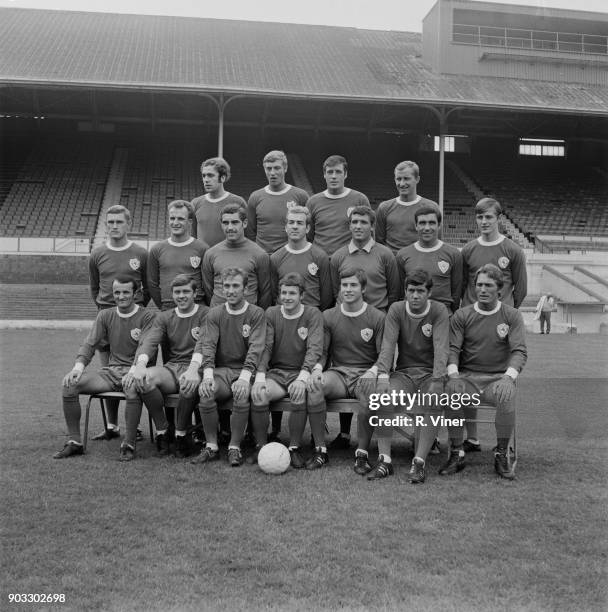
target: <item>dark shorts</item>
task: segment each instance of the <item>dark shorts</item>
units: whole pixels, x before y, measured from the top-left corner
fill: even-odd
[[[267,378],[272,380],[283,388],[287,391],[289,386],[296,380],[300,373],[300,370],[288,370],[276,368],[267,371],[266,376]]]
[[[329,372],[333,372],[339,375],[347,390],[349,397],[344,399],[358,399],[357,394],[360,377],[370,368],[358,368],[344,366],[340,367],[332,367],[327,370]]]
[[[122,382],[122,378],[129,372],[130,368],[129,366],[109,366],[99,369],[98,375],[106,381],[111,388],[107,391],[121,392],[123,391]]]
[[[177,390],[179,390],[179,379],[182,374],[188,369],[190,363],[182,363],[168,362],[162,366],[169,371],[172,376],[176,386]]]

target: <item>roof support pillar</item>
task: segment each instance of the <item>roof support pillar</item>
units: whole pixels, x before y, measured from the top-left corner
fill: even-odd
[[[236,95],[226,98],[225,98],[223,93],[220,93],[217,98],[214,96],[209,94],[201,93],[199,95],[212,101],[218,110],[218,136],[217,157],[224,157],[224,125],[225,109],[230,102],[236,99],[247,97],[242,95]]]

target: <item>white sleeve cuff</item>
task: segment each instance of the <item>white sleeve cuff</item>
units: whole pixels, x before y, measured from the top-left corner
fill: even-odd
[[[373,373],[376,377],[378,374],[378,367],[379,366],[375,365],[370,368],[369,367],[369,371],[373,372]]]
[[[206,379],[213,379],[214,375],[214,369],[212,368],[204,368],[203,373],[203,378]]]
[[[255,378],[255,383],[265,383],[266,381],[266,374],[263,372],[257,372]]]
[[[148,364],[149,360],[149,359],[148,355],[142,353],[138,356],[137,363],[138,364],[142,363],[144,366]]]
[[[509,367],[505,373],[506,376],[508,376],[514,380],[518,377],[519,373],[515,368],[511,367]]]
[[[310,379],[310,373],[306,370],[301,370],[296,380],[301,382],[308,383]]]
[[[447,368],[447,372],[448,376],[449,376],[460,373],[459,372],[458,367],[456,364],[448,364]]]
[[[196,364],[199,368],[201,366],[203,357],[202,353],[193,353],[191,360],[191,364],[192,363]]]
[[[323,370],[323,366],[319,363],[318,363],[313,367],[313,371],[316,370],[324,371]]]
[[[379,380],[384,380],[388,381],[390,377],[389,378],[389,374],[385,373],[381,373],[383,374],[379,374],[378,377]]]
[[[84,364],[81,362],[75,362],[73,369],[79,372],[83,372],[85,368]]]
[[[251,379],[251,372],[247,370],[242,370],[238,378],[248,383],[250,383]]]
[[[130,368],[128,373],[131,374],[133,374],[135,372],[136,366],[134,365],[133,364]]]

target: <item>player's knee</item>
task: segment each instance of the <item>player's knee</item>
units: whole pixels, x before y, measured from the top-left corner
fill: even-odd
[[[260,404],[256,403],[252,403],[251,406],[251,412],[254,413],[260,414],[261,413],[269,412],[269,406],[268,402]]]
[[[238,414],[245,414],[249,412],[250,408],[250,404],[247,400],[247,402],[238,402],[234,401],[232,411],[233,409],[233,413]]]
[[[137,391],[132,387],[128,389],[123,389],[123,391],[127,400],[131,400],[136,399],[139,395]]]
[[[205,414],[214,413],[217,409],[217,404],[214,398],[202,397],[201,396],[199,404],[201,413]]]
[[[79,389],[77,385],[73,385],[69,387],[63,386],[62,389],[62,397],[66,398],[71,397],[75,397],[79,395]]]

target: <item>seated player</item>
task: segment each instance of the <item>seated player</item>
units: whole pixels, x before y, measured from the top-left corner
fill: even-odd
[[[499,294],[503,287],[503,275],[500,269],[492,264],[486,264],[477,271],[474,279],[477,301],[458,310],[453,316],[450,323],[450,350],[447,370],[449,379],[445,390],[450,393],[480,393],[482,403],[488,402],[497,405],[495,423],[497,439],[494,464],[496,473],[503,478],[514,479],[509,454],[509,442],[514,432],[516,401],[516,380],[527,359],[524,322],[522,316],[516,308],[506,305],[499,300]],[[451,439],[451,451],[449,460],[440,473],[452,474],[464,468],[463,427]]]
[[[134,300],[138,285],[133,279],[116,278],[111,285],[116,307],[99,311],[92,328],[79,351],[73,368],[63,379],[63,409],[68,431],[69,439],[62,449],[54,454],[54,458],[59,459],[84,453],[80,430],[81,408],[78,394],[88,394],[123,391],[122,379],[128,373],[137,349],[141,334],[146,332],[154,320],[154,313],[136,304]],[[126,417],[127,429],[135,436],[141,413],[141,401],[135,390],[124,389],[126,397]],[[108,364],[96,373],[84,372],[94,355],[96,347],[101,343],[106,343],[109,347],[109,357]],[[123,444],[121,448],[121,459],[127,459],[128,452]]]
[[[361,405],[361,411],[358,418],[358,447],[355,454],[355,473],[362,475],[367,474],[371,469],[368,459],[368,450],[373,431],[369,423],[369,394],[375,391],[377,379],[378,367],[377,362],[381,346],[385,314],[362,300],[366,287],[366,273],[360,269],[343,269],[340,275],[340,295],[341,303],[323,313],[324,321],[324,348],[321,362],[313,368],[311,380],[311,390],[322,389],[325,399],[358,399]],[[316,453],[311,460],[327,462],[327,454]],[[326,363],[330,367],[323,373],[323,367]]]
[[[412,394],[422,393],[443,394],[449,345],[449,316],[445,305],[430,299],[433,282],[427,271],[416,269],[405,280],[405,301],[396,302],[390,307],[385,323],[381,354],[379,360],[378,393],[387,393],[394,390]],[[418,428],[415,452],[408,478],[410,483],[423,483],[425,479],[425,461],[433,445],[438,427],[430,418],[431,414],[437,418],[443,413],[438,403],[418,405],[415,411],[407,414],[424,414],[424,424]],[[391,462],[391,447],[392,427],[379,427],[377,432],[379,455],[379,462],[368,475],[368,479],[383,478],[393,473]],[[405,412],[405,407],[381,406],[378,412],[378,418],[391,418],[394,412]],[[399,349],[395,370],[388,377],[394,362],[395,346]]]
[[[217,439],[218,421],[218,402],[224,402],[232,398],[233,404],[230,420],[231,436],[228,447],[228,463],[237,468],[243,461],[240,445],[244,436],[249,416],[250,402],[251,376],[257,371],[257,366],[265,345],[266,323],[264,311],[259,307],[247,302],[244,297],[248,278],[246,272],[239,268],[226,268],[222,274],[222,289],[226,302],[210,309],[207,317],[205,334],[198,338],[192,362],[196,363],[202,354],[203,377],[199,387],[200,405],[207,444],[191,463],[200,464],[220,459]]]
[[[324,454],[324,435],[326,416],[326,407],[321,392],[307,394],[311,371],[320,360],[323,348],[323,318],[319,310],[301,303],[304,287],[304,279],[298,273],[289,273],[279,281],[281,305],[273,306],[266,311],[266,346],[260,362],[252,390],[252,420],[257,446],[253,461],[257,460],[257,451],[265,444],[269,421],[269,403],[288,397],[292,405],[289,420],[291,466],[297,469],[306,467],[300,449],[308,413],[315,449]]]
[[[159,314],[150,330],[143,337],[136,353],[134,366],[124,379],[124,388],[128,390],[135,388],[139,393],[155,423],[157,433],[156,440],[159,455],[167,455],[170,451],[169,427],[164,411],[164,395],[179,393],[176,419],[175,440],[175,451],[177,458],[189,455],[190,449],[186,441],[187,428],[191,423],[192,414],[197,400],[196,393],[200,380],[197,364],[191,365],[194,349],[199,336],[203,331],[208,309],[204,304],[195,304],[196,284],[188,275],[180,274],[175,277],[171,284],[172,293],[176,308],[164,311]],[[156,354],[159,344],[167,348],[163,354],[164,362],[162,366],[146,367]],[[127,430],[126,452],[133,459],[135,452],[135,440],[131,432]]]

